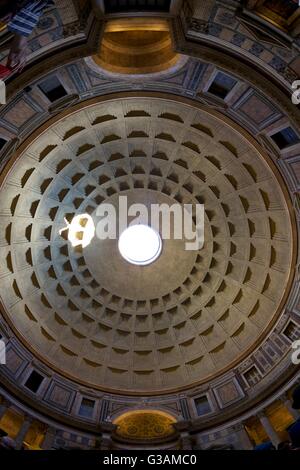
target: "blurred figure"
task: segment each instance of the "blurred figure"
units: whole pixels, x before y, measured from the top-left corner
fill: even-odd
[[[27,44],[28,38],[36,26],[45,9],[55,4],[52,0],[0,0],[0,22],[7,24],[8,30],[15,34],[11,44],[7,64],[10,69],[21,71],[26,64],[27,56]]]
[[[14,440],[5,433],[5,435],[4,436],[0,438],[0,451],[1,449],[6,450],[15,450],[16,448],[16,444]]]
[[[295,449],[299,450],[300,448],[300,416],[297,421],[291,425],[288,429],[288,432],[290,436],[292,443],[292,448]],[[300,408],[300,386],[298,386],[294,391],[292,396],[293,400],[292,407],[299,410]]]
[[[292,447],[291,443],[288,441],[284,441],[280,443],[279,443],[277,447],[277,450],[284,451],[290,451]]]
[[[292,407],[299,410],[300,408],[300,385],[295,388],[295,389],[292,396],[293,400]]]
[[[255,446],[253,450],[256,451],[272,451],[276,450],[274,446],[271,442],[264,442],[266,443],[259,444],[256,446]]]

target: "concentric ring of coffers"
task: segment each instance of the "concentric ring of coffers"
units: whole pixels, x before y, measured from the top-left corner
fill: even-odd
[[[7,317],[25,344],[54,369],[77,381],[102,389],[151,393],[183,388],[215,377],[244,358],[258,343],[280,313],[290,278],[293,247],[292,227],[281,180],[251,141],[227,120],[206,110],[178,100],[133,96],[89,104],[52,124],[28,145],[9,172],[0,190],[0,251],[2,260],[0,293]],[[183,240],[164,241],[164,250],[156,261],[148,266],[129,266],[119,253],[117,240],[100,240],[95,237],[84,247],[74,246],[62,231],[76,217],[86,214],[95,221],[97,206],[108,202],[115,203],[120,195],[145,204],[154,203],[205,204],[205,244],[200,251],[186,252]]]

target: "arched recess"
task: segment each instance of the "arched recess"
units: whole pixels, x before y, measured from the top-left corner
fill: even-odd
[[[169,438],[176,435],[175,429],[172,425],[176,423],[176,419],[171,414],[158,410],[133,410],[125,413],[116,418],[113,422],[117,427],[115,432],[116,436],[122,439],[127,439],[137,441],[151,441]]]

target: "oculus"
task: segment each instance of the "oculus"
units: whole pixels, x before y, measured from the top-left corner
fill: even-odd
[[[146,225],[133,225],[123,231],[119,239],[118,247],[121,255],[126,261],[132,264],[143,266],[151,264],[160,256],[162,249],[162,241],[160,235],[152,228]]]

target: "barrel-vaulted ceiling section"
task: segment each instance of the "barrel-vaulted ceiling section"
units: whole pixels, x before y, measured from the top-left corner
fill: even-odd
[[[123,395],[148,395],[149,403],[158,394],[173,402],[180,391],[193,415],[192,397],[207,393],[212,404],[211,419],[220,420],[220,408],[232,415],[246,409],[284,383],[295,371],[290,359],[290,346],[299,328],[297,254],[300,171],[299,148],[299,110],[291,101],[291,83],[298,75],[297,40],[287,28],[297,29],[297,18],[272,33],[266,11],[257,10],[255,2],[201,2],[178,2],[171,15],[162,13],[164,21],[168,20],[172,42],[177,53],[184,55],[169,69],[142,75],[113,74],[95,60],[108,19],[116,19],[117,13],[95,15],[89,2],[56,1],[57,9],[49,10],[40,23],[31,40],[28,66],[20,76],[15,75],[7,83],[8,101],[0,110],[1,178],[0,201],[0,262],[1,332],[8,345],[8,364],[0,370],[7,387],[20,391],[29,399],[38,396],[37,406],[54,411],[59,404],[61,417],[70,415],[72,394],[91,394],[100,400],[103,391],[112,400]],[[84,250],[75,250],[59,231],[76,215],[87,214],[94,218],[97,205],[104,201],[115,202],[120,193],[135,202],[200,202],[205,204],[205,246],[198,252],[185,252],[181,242],[165,241],[161,257],[152,265],[143,268],[127,265],[117,251],[115,242],[100,243],[96,238]],[[43,384],[36,396],[23,385],[33,369],[43,378]],[[264,7],[271,11],[271,2],[264,2]],[[7,54],[3,45],[2,58]]]

